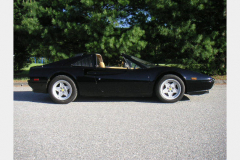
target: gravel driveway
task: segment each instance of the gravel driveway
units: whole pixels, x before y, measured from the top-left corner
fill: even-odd
[[[48,94],[33,93],[30,87],[14,87],[14,159],[22,160],[43,159],[89,159],[192,159],[215,159],[222,160],[226,159],[226,85],[215,85],[208,95],[194,96],[186,95],[183,100],[173,104],[160,103],[156,98],[101,98],[79,97],[72,103],[65,105],[54,104],[51,100]]]

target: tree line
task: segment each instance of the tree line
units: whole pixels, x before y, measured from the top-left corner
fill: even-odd
[[[73,56],[79,53],[100,53],[108,59],[116,57],[123,53],[139,57],[157,64],[161,63],[180,64],[188,69],[199,71],[210,75],[217,74],[226,74],[226,0],[193,0],[189,1],[183,0],[140,0],[136,1],[124,0],[63,0],[14,0],[14,71],[20,70],[27,64],[27,60],[31,57],[45,57],[54,61],[59,60]]]

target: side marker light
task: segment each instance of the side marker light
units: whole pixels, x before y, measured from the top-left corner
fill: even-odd
[[[191,80],[197,80],[197,77],[191,77]]]

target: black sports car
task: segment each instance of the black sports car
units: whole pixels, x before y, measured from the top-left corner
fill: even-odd
[[[122,54],[122,60],[118,62],[118,66],[105,66],[102,56],[99,54],[87,54],[85,55],[81,55],[49,64],[31,68],[29,73],[30,79],[28,83],[32,88],[34,92],[49,93],[52,100],[58,103],[68,103],[75,100],[77,95],[88,96],[121,96],[128,97],[151,96],[155,94],[162,102],[175,102],[182,99],[184,94],[203,93],[211,89],[214,83],[214,79],[206,75],[192,71],[171,67],[158,67],[148,62],[135,57],[124,54]]]

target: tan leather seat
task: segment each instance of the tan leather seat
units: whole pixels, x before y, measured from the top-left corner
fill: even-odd
[[[104,62],[100,62],[99,64],[100,68],[105,68],[105,66]]]
[[[97,58],[97,59],[99,62],[99,67],[101,68],[105,68],[105,64],[104,63],[101,55],[100,54],[96,54]]]

